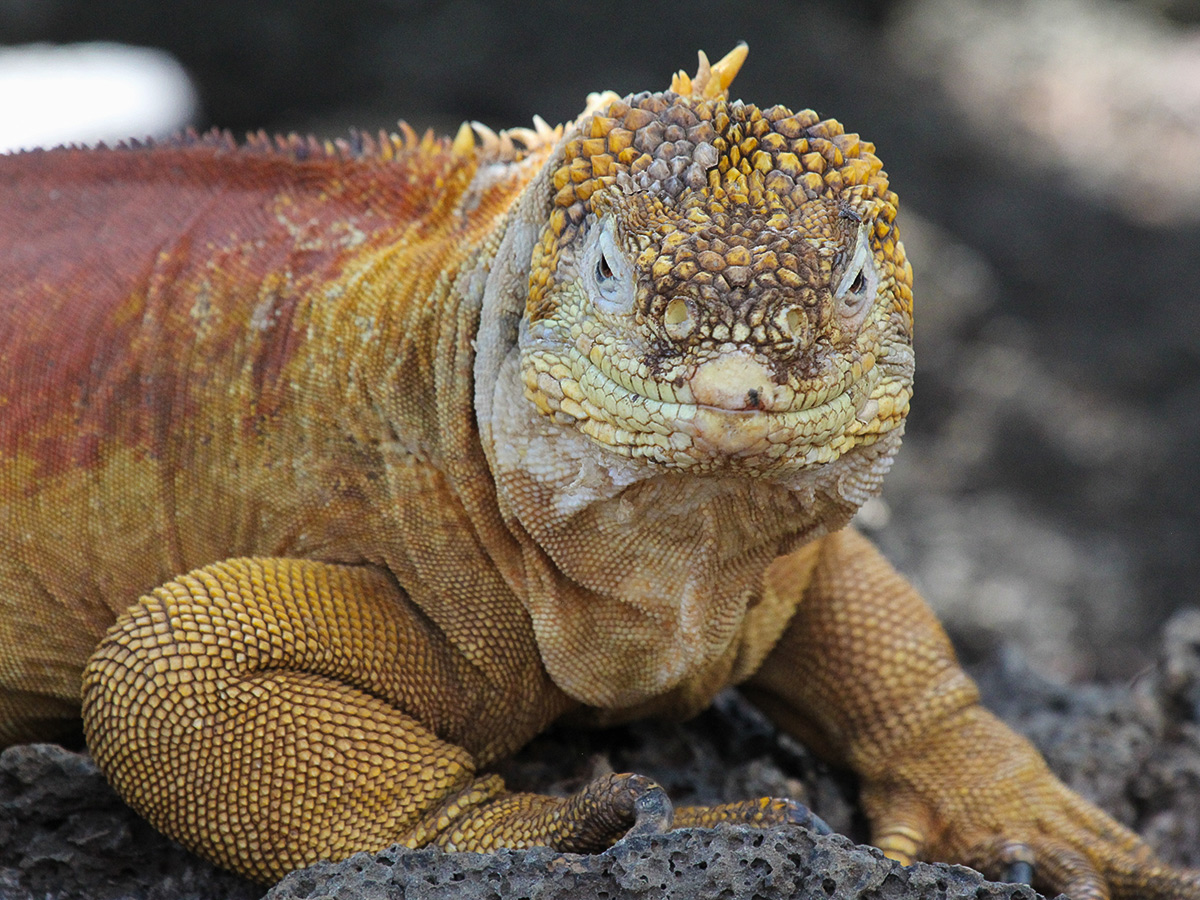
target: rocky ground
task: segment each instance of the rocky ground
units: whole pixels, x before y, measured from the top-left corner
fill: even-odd
[[[341,133],[349,126],[388,127],[398,114],[451,132],[464,117],[499,126],[574,116],[588,90],[663,87],[672,68],[692,67],[697,46],[718,54],[745,38],[753,49],[734,90],[748,101],[808,106],[839,118],[876,144],[902,200],[902,232],[917,274],[918,384],[905,449],[883,495],[859,521],[934,603],[995,706],[1039,743],[1066,779],[1141,830],[1179,864],[1200,865],[1200,687],[1194,671],[1200,628],[1186,610],[1200,605],[1200,412],[1200,299],[1193,274],[1200,255],[1200,4],[1186,0],[1093,0],[763,2],[736,6],[696,0],[665,29],[654,4],[595,4],[564,17],[561,4],[526,2],[518,15],[496,3],[353,0],[333,5],[313,0],[180,4],[169,17],[151,3],[0,0],[0,41],[114,39],[166,46],[195,77],[211,125]],[[773,897],[825,870],[836,896],[975,896],[957,874],[904,894],[907,875],[836,841],[772,835],[756,848],[743,833],[662,838],[596,859],[555,862],[539,854],[482,861],[421,854],[302,874],[277,890],[277,896],[386,896],[385,884],[409,883],[411,892],[475,895],[586,896],[639,881],[653,894],[663,882],[701,897],[705,878],[693,865],[719,857],[750,894]],[[256,896],[258,890],[220,877],[161,841],[116,803],[83,758],[20,748],[0,761],[0,896]],[[530,748],[509,774],[516,784],[570,786],[608,767],[640,769],[663,781],[683,802],[773,793],[801,794],[840,831],[862,839],[849,784],[835,780],[731,697],[692,724],[622,730],[602,737],[559,731]]]
[[[1034,898],[1028,887],[985,883],[967,868],[921,865],[905,869],[841,836],[819,837],[797,828],[766,831],[728,827],[630,839],[599,856],[562,855],[546,850],[485,855],[393,850],[295,872],[266,894],[272,900],[317,900],[321,898],[580,898],[626,896],[779,900],[800,897],[978,898]],[[1156,664],[1132,689],[1091,684],[1066,687],[1049,683],[1031,671],[1015,649],[998,654],[976,671],[991,706],[1032,737],[1065,781],[1147,836],[1164,857],[1179,865],[1200,866],[1200,612],[1177,615],[1164,634]],[[263,889],[213,869],[152,831],[116,798],[87,757],[52,745],[9,748],[0,758],[0,895],[9,900],[116,900],[122,898],[209,900],[259,897]],[[658,779],[678,803],[715,803],[766,795],[799,797],[843,835],[865,839],[864,824],[854,805],[854,783],[815,761],[802,747],[776,733],[754,708],[730,691],[713,708],[688,724],[650,723],[598,733],[559,728],[539,739],[503,770],[512,787],[566,793],[605,772],[635,770]]]

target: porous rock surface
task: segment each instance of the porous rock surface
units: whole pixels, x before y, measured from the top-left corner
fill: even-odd
[[[69,751],[52,744],[14,746],[0,753],[0,897],[4,900],[134,900],[248,900],[262,895],[261,889],[206,863],[165,838],[120,801],[87,755]]]
[[[597,856],[564,855],[547,849],[481,855],[393,849],[295,872],[269,891],[269,900],[372,900],[376,898],[562,898],[671,897],[770,900],[774,898],[1024,898],[1040,896],[1027,887],[988,883],[966,868],[937,865],[897,866],[875,850],[838,835],[821,838],[796,827],[769,830],[723,827],[632,838]],[[1164,857],[1178,865],[1200,866],[1200,610],[1178,614],[1166,628],[1157,666],[1132,686],[1063,686],[1040,679],[1010,650],[975,672],[989,705],[1036,742],[1060,777],[1148,837]],[[12,747],[0,755],[0,895],[4,900],[237,899],[263,896],[264,889],[214,869],[155,832],[115,797],[88,757],[48,744]],[[502,771],[512,787],[567,792],[604,771],[637,770],[657,779],[680,805],[786,794],[807,803],[839,832],[865,840],[864,822],[854,806],[854,784],[828,770],[772,727],[736,693],[727,693],[706,713],[683,725],[654,722],[596,733],[561,727],[540,738]]]
[[[661,836],[628,838],[599,856],[562,855],[549,850],[449,855],[435,851],[403,852],[393,849],[374,856],[360,854],[340,864],[323,863],[289,876],[267,894],[267,900],[382,900],[399,897],[409,900],[506,900],[510,898],[565,898],[584,900],[621,897],[690,900],[697,898],[926,898],[930,900],[1011,898],[1015,900],[1033,900],[1038,896],[1030,887],[989,883],[968,868],[921,864],[905,868],[883,857],[879,851],[856,845],[840,836],[821,837],[793,828],[759,829],[723,826],[716,829],[684,829]]]

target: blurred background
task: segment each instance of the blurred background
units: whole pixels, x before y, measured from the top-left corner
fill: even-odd
[[[1200,111],[1200,0],[867,0],[673,4],[379,0],[175,0],[0,0],[0,147],[10,148],[168,133],[181,125],[340,135],[352,127],[392,130],[398,117],[451,134],[465,118],[500,127],[574,118],[589,91],[664,89],[676,68],[694,72],[699,48],[715,59],[744,39],[752,51],[732,93],[752,103],[814,108],[875,143],[902,201],[901,232],[916,270],[918,382],[904,451],[881,499],[864,510],[859,522],[931,599],[969,662],[1013,645],[1041,672],[1060,678],[1132,679],[1153,658],[1158,627],[1174,609],[1200,603]]]

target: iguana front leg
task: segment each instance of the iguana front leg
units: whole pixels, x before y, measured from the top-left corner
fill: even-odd
[[[268,881],[322,858],[339,858],[400,843],[479,851],[541,844],[582,851],[602,849],[632,827],[660,831],[670,825],[670,803],[650,780],[621,774],[597,781],[569,799],[509,793],[497,776],[476,777],[476,762],[532,735],[566,701],[532,683],[515,698],[489,685],[489,673],[453,650],[385,572],[371,567],[332,565],[293,559],[237,559],[211,565],[169,583],[140,599],[112,628],[86,667],[83,692],[84,731],[97,762],[121,795],[158,828],[207,858],[257,880]],[[508,699],[519,699],[521,708],[504,711]]]
[[[979,705],[978,689],[959,667],[947,637],[921,597],[886,562],[866,539],[849,529],[827,538],[815,563],[801,552],[777,562],[767,575],[767,591],[803,593],[783,638],[747,687],[747,692],[786,728],[832,759],[850,766],[861,778],[862,801],[870,820],[874,842],[890,856],[906,863],[918,858],[966,863],[997,879],[1032,873],[1034,885],[1045,891],[1063,891],[1075,898],[1200,898],[1200,873],[1175,871],[1161,863],[1139,837],[1058,782],[1033,747]]]

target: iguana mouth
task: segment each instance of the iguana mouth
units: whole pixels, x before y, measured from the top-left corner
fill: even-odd
[[[786,414],[806,411],[825,404],[846,391],[875,365],[875,357],[870,353],[836,379],[827,379],[803,391],[773,383],[762,366],[743,350],[733,350],[695,367],[691,374],[674,382],[639,377],[613,364],[613,358],[600,344],[591,344],[585,358],[609,381],[614,382],[630,393],[648,399],[657,399],[682,405],[701,406],[724,411],[742,411]],[[584,373],[571,365],[577,376]]]
[[[858,417],[867,408],[880,382],[880,371],[870,353],[835,380],[805,391],[776,387],[769,397],[761,387],[729,387],[722,395],[707,388],[695,391],[696,379],[672,383],[643,378],[614,366],[601,347],[593,345],[585,356],[580,348],[570,347],[549,367],[539,353],[532,357],[537,395],[595,442],[618,454],[685,467],[717,468],[735,460],[754,469],[790,471],[832,461],[855,445],[872,442],[875,437],[860,434],[863,423]],[[728,400],[722,405],[699,402],[698,393],[705,399]]]

